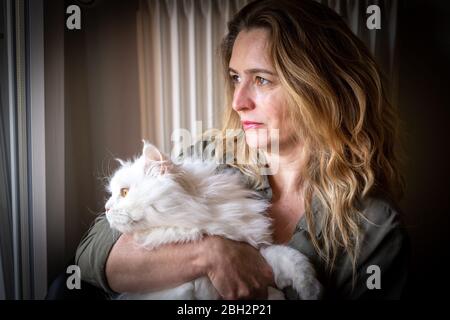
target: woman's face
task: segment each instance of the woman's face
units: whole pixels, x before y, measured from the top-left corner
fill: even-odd
[[[253,29],[240,32],[235,41],[229,65],[229,72],[234,88],[232,107],[239,115],[244,130],[247,144],[253,148],[266,148],[271,143],[278,143],[280,148],[284,144],[289,142],[289,137],[292,132],[289,128],[285,116],[287,105],[284,91],[280,84],[279,79],[269,58],[268,33],[265,29]]]

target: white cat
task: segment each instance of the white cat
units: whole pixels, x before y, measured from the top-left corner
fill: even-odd
[[[190,158],[183,160],[180,164],[176,164],[162,155],[156,147],[144,141],[143,154],[132,162],[121,162],[121,166],[113,175],[109,184],[110,197],[105,206],[107,218],[111,227],[123,233],[132,235],[137,243],[150,250],[163,244],[187,242],[201,239],[205,235],[218,235],[229,239],[246,242],[259,249],[262,255],[273,269],[275,283],[280,290],[290,285],[295,289],[301,299],[319,299],[323,288],[316,278],[314,269],[306,257],[295,249],[280,245],[271,245],[271,222],[265,213],[270,204],[258,193],[248,188],[242,178],[242,174],[231,168],[219,170],[219,166],[215,161]],[[219,295],[207,277],[203,277],[174,288],[161,291],[140,294],[124,293],[118,299],[218,299]],[[268,299],[283,299],[285,295],[280,291],[270,287]]]

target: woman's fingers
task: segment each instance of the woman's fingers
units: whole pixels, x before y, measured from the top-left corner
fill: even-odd
[[[241,299],[267,299],[267,288],[274,283],[272,270],[258,250],[247,244],[217,237],[208,237],[208,243],[206,255],[209,257],[209,264],[208,275],[212,283],[218,292],[223,298],[228,300]]]

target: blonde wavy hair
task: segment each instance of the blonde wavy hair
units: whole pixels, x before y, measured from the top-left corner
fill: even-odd
[[[341,17],[332,10],[312,0],[291,1],[277,0],[263,0],[250,3],[238,12],[228,23],[229,32],[222,41],[221,50],[227,86],[227,95],[223,129],[220,136],[230,138],[227,129],[242,129],[238,114],[231,107],[233,87],[228,74],[228,70],[234,42],[240,31],[263,27],[269,34],[269,54],[271,61],[288,96],[288,114],[293,128],[298,128],[293,139],[303,142],[307,160],[302,179],[305,204],[305,215],[309,230],[315,230],[312,206],[313,198],[319,202],[323,214],[321,239],[317,239],[314,232],[309,232],[313,245],[331,271],[339,251],[343,249],[351,256],[354,271],[361,238],[360,221],[363,217],[358,204],[367,196],[377,194],[395,201],[402,195],[403,179],[399,171],[397,148],[398,121],[395,110],[388,100],[388,96],[380,70],[363,42],[354,35]],[[233,141],[237,144],[236,151],[245,157],[247,164],[237,163],[232,164],[246,174],[253,177],[257,186],[261,184],[257,154],[247,146],[241,134],[235,134]]]

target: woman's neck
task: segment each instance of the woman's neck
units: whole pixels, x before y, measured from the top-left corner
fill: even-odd
[[[296,194],[300,195],[302,191],[298,189],[301,185],[302,177],[302,173],[304,166],[304,154],[302,145],[298,144],[297,146],[287,149],[285,148],[277,153],[267,153],[266,155],[268,162],[273,174],[269,176],[269,180],[275,200],[282,198],[285,196]]]
[[[302,146],[292,147],[287,151],[280,150],[279,154],[267,154],[266,156],[273,174],[269,176],[269,180],[272,190],[272,195],[271,206],[268,213],[273,220],[273,235],[274,243],[283,244],[287,243],[291,238],[295,228],[299,220],[304,214],[304,204],[303,193],[301,189],[302,173],[304,166],[304,155]]]

